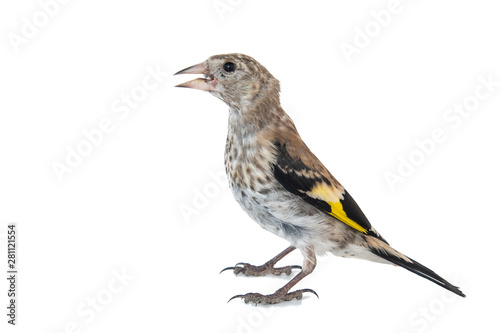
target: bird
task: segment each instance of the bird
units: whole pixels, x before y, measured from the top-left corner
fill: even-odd
[[[267,69],[252,57],[239,53],[212,55],[203,62],[186,68],[174,74],[199,74],[203,76],[175,86],[189,88],[208,92],[229,105],[228,129],[224,157],[225,169],[231,191],[235,199],[246,213],[264,229],[288,241],[291,245],[263,265],[252,265],[248,263],[240,263],[220,271],[233,270],[235,275],[255,276],[291,274],[294,269],[301,270],[281,288],[271,294],[249,293],[234,296],[229,301],[239,298],[246,303],[265,304],[277,304],[285,301],[300,300],[305,293],[318,294],[312,289],[290,290],[300,281],[313,272],[317,263],[317,257],[329,253],[342,257],[363,259],[402,267],[460,296],[465,297],[463,292],[430,269],[393,248],[375,229],[350,194],[311,151],[301,138],[293,121],[280,105],[280,83]],[[304,256],[302,265],[275,267],[280,260],[296,249]]]

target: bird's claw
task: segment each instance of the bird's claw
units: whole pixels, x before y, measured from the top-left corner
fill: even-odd
[[[227,270],[233,270],[235,275],[242,273],[246,276],[262,276],[266,275],[271,274],[278,276],[284,273],[291,276],[292,269],[302,269],[302,266],[295,265],[280,267],[276,268],[270,265],[265,264],[260,266],[256,266],[246,263],[239,262],[233,267],[228,267],[223,269],[220,273],[221,273]]]
[[[285,301],[290,301],[294,299],[298,300],[302,299],[304,293],[309,292],[315,294],[319,298],[318,294],[314,290],[310,289],[303,289],[287,293],[281,293],[278,291],[273,294],[269,295],[263,295],[259,293],[249,293],[242,295],[237,295],[230,298],[228,302],[232,300],[237,298],[241,298],[246,303],[252,302],[256,304],[276,304]]]

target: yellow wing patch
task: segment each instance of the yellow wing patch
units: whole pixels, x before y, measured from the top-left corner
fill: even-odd
[[[328,212],[328,214],[333,216],[351,227],[357,230],[366,234],[367,234],[367,230],[354,221],[348,217],[347,216],[343,209],[342,203],[338,202],[334,203],[332,202],[328,202],[328,203],[331,207],[331,212]]]
[[[348,217],[343,208],[340,198],[342,198],[343,189],[342,187],[342,191],[333,186],[330,186],[324,183],[315,186],[312,190],[307,193],[310,197],[321,200],[329,204],[331,208],[331,212],[326,212],[332,216],[353,228],[363,233],[367,234],[367,230],[354,221]]]
[[[313,198],[321,200],[327,202],[331,202],[336,203],[334,202],[339,202],[339,200],[342,196],[343,191],[344,192],[343,188],[340,190],[333,186],[328,185],[324,183],[322,183],[315,186],[313,187],[311,191],[307,192],[308,195]]]

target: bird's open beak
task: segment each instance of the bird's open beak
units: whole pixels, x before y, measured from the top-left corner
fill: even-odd
[[[204,74],[205,78],[198,78],[175,86],[180,87],[192,88],[201,90],[206,91],[210,91],[214,90],[216,83],[215,78],[211,75],[209,73],[204,63],[201,63],[196,65],[186,68],[174,74],[174,75],[183,74]]]

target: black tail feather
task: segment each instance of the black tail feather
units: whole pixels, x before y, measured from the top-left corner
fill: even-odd
[[[386,252],[380,251],[374,248],[370,248],[371,252],[384,259],[394,264],[402,267],[420,276],[425,278],[450,291],[462,297],[466,297],[464,293],[458,287],[451,284],[433,271],[414,260],[408,257],[407,258],[411,260],[411,263],[406,261],[402,258],[396,257]]]

